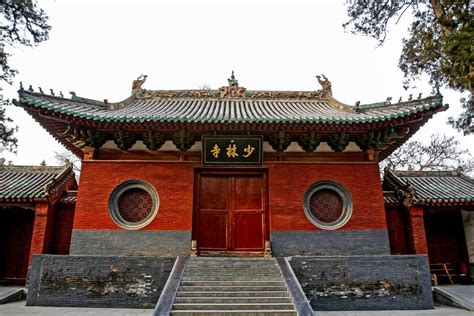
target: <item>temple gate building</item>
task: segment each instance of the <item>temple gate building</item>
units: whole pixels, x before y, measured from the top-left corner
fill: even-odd
[[[97,101],[77,96],[73,91],[69,98],[20,89],[16,105],[22,107],[56,139],[83,160],[71,241],[70,256],[38,256],[34,258],[28,302],[32,305],[57,304],[92,305],[96,304],[133,307],[153,307],[159,296],[171,287],[164,286],[174,262],[173,274],[179,269],[176,258],[185,258],[182,265],[192,267],[208,256],[217,260],[231,260],[230,255],[249,261],[255,257],[285,259],[292,271],[285,275],[295,275],[313,309],[419,309],[432,307],[427,257],[415,248],[412,255],[392,256],[378,164],[411,136],[434,114],[445,109],[440,95],[394,102],[389,98],[381,103],[347,105],[332,97],[331,82],[325,77],[316,76],[323,89],[315,91],[252,91],[240,86],[232,73],[227,85],[217,90],[149,90],[142,88],[147,76],[142,76],[133,82],[132,95],[122,102]],[[125,271],[144,285],[144,293],[114,291],[93,284],[94,277],[113,281],[111,275]],[[75,288],[75,299],[63,295],[68,286],[58,289],[51,285],[54,280],[75,279],[65,272],[73,263],[90,282],[88,286],[72,280],[70,286]],[[122,288],[135,288],[127,283]],[[174,309],[182,308],[175,302]]]

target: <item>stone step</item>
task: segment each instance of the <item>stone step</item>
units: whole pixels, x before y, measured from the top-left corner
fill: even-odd
[[[226,292],[235,291],[287,291],[286,286],[183,286],[179,285],[178,291],[187,291],[185,292],[193,291],[197,291],[201,292],[206,291],[217,292],[228,291]]]
[[[262,276],[256,275],[184,275],[181,281],[281,281],[282,279],[280,275],[260,275]]]
[[[257,259],[255,260],[190,260],[189,259],[188,264],[193,265],[202,265],[206,264],[215,265],[229,264],[233,265],[234,264],[247,265],[251,264],[254,265],[274,265],[275,261],[268,259],[267,261],[266,259],[262,260]]]
[[[202,261],[198,260],[195,261],[191,260],[187,262],[190,265],[226,265],[226,264],[231,265],[257,265],[255,266],[264,265],[273,265],[276,263],[272,260],[206,260]]]
[[[256,296],[252,297],[176,297],[173,304],[180,303],[194,303],[207,304],[222,303],[226,304],[241,303],[249,304],[272,303],[292,303],[291,298],[289,297],[261,297]]]
[[[281,273],[274,271],[258,271],[254,272],[244,271],[233,271],[227,270],[220,273],[216,273],[211,271],[207,272],[208,271],[203,271],[192,273],[187,271],[182,275],[185,276],[195,275],[204,276],[215,276],[219,275],[226,276],[234,276],[232,275],[241,276],[248,276],[253,275],[260,276],[258,275],[265,276],[276,276],[281,277]]]
[[[193,310],[191,311],[199,310],[230,310],[270,310],[268,309],[277,310],[290,310],[295,308],[292,304],[284,303],[261,303],[257,304],[233,303],[229,304],[221,303],[206,304],[202,304],[194,303],[196,304],[178,303],[174,303],[173,306],[173,310]]]
[[[217,271],[230,270],[237,270],[264,271],[279,271],[278,267],[274,266],[263,266],[259,267],[255,266],[223,266],[209,266],[205,265],[207,266],[187,266],[185,271],[201,271],[203,270],[216,272],[216,269],[220,269]]]
[[[223,261],[238,262],[253,261],[270,262],[274,262],[274,258],[272,257],[263,257],[259,256],[249,257],[221,257],[202,256],[198,257],[191,257],[189,258],[189,262],[212,262]]]
[[[177,297],[258,297],[289,297],[288,291],[254,291],[248,290],[250,291],[214,291],[216,292],[208,291],[180,291],[177,293]]]
[[[235,275],[239,276],[252,275],[273,276],[280,276],[281,274],[277,271],[256,271],[254,272],[246,270],[247,271],[224,271],[221,273],[217,273],[210,271],[200,271],[192,272],[186,271],[183,276],[196,275],[216,275],[231,276]]]
[[[205,265],[207,266],[187,266],[185,271],[210,271],[217,272],[215,271],[223,272],[228,270],[235,271],[275,271],[273,272],[279,271],[278,267],[270,266],[266,267],[246,266],[209,266]]]
[[[191,281],[183,280],[180,284],[180,285],[185,286],[239,286],[243,285],[248,286],[285,286],[285,284],[282,280],[278,281],[236,281],[232,280],[228,281]]]
[[[223,316],[231,316],[235,315],[240,316],[246,315],[244,316],[296,316],[297,312],[294,310],[273,310],[235,310],[231,311],[211,310],[196,310],[192,311],[180,310],[175,310],[171,311],[171,315],[184,316],[202,315]]]

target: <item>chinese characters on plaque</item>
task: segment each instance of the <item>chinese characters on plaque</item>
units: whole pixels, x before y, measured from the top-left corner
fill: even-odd
[[[257,165],[262,164],[262,136],[203,136],[203,164],[212,164],[217,165],[221,164],[230,165]]]

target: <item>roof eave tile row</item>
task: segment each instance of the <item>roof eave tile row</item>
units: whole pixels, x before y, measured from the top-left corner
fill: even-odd
[[[398,171],[386,170],[384,176],[384,189],[389,190],[394,190],[402,196],[410,198],[412,205],[421,206],[474,206],[474,179],[473,179],[459,171]],[[386,199],[388,203],[389,198],[388,194]]]
[[[428,110],[442,107],[442,96],[434,96],[423,99],[372,108],[365,110],[361,106],[361,110],[343,111],[331,106],[328,101],[324,99],[317,101],[319,107],[326,107],[341,116],[332,116],[316,115],[311,111],[315,106],[316,101],[300,100],[270,100],[271,106],[259,104],[260,100],[235,99],[216,101],[211,102],[254,102],[250,105],[241,105],[247,110],[252,111],[251,115],[247,114],[240,117],[231,117],[227,114],[212,115],[199,108],[201,100],[188,100],[182,102],[178,99],[173,99],[175,112],[171,109],[172,105],[160,105],[164,109],[161,114],[146,114],[136,115],[133,106],[125,107],[115,110],[108,110],[105,105],[101,108],[95,104],[30,92],[19,91],[20,99],[14,103],[21,106],[33,107],[81,119],[107,123],[138,123],[153,122],[176,123],[280,123],[303,124],[307,123],[316,124],[353,124],[382,122],[392,120]],[[188,107],[187,115],[182,114],[170,115],[178,111],[183,111],[182,107]],[[292,106],[301,106],[300,111],[292,111]],[[312,101],[313,107],[307,105]],[[247,109],[251,106],[256,109]],[[303,116],[302,111],[307,111]]]
[[[64,187],[65,183],[75,176],[72,170],[72,166],[56,167],[49,167],[43,166],[39,167],[33,166],[20,166],[0,165],[0,202],[28,202],[45,201]]]

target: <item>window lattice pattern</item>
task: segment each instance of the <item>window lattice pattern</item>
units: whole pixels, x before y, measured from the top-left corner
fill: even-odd
[[[326,223],[331,223],[337,221],[341,216],[343,212],[343,202],[340,196],[334,190],[323,189],[316,192],[311,196],[310,201],[310,208],[311,212],[316,219],[321,222]]]
[[[133,188],[126,191],[121,194],[118,200],[118,210],[121,217],[126,221],[132,223],[137,223],[142,221],[148,217],[152,211],[153,205],[152,198],[149,193],[142,189],[138,188]]]

